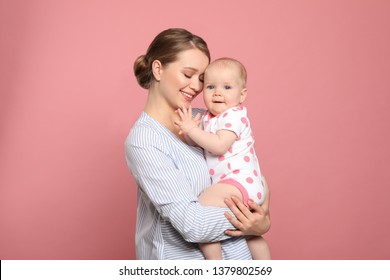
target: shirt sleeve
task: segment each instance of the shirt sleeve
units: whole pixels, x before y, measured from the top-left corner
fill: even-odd
[[[244,127],[248,126],[248,120],[246,112],[246,110],[241,107],[235,107],[221,114],[218,118],[217,124],[218,130],[229,130],[235,133],[238,137],[240,136],[242,132]]]
[[[126,143],[126,157],[133,175],[141,191],[144,192],[164,220],[170,222],[175,229],[181,234],[186,241],[191,242],[213,242],[231,238],[223,233],[225,229],[234,228],[224,216],[224,211],[231,211],[227,208],[201,206],[197,197],[193,192],[190,185],[182,171],[177,168],[172,158],[160,148],[163,146],[158,134],[152,135],[148,132],[148,138],[143,137],[143,141],[133,141],[130,143]]]

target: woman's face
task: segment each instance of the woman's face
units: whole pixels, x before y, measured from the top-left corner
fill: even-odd
[[[203,52],[198,49],[190,49],[179,53],[177,61],[166,65],[162,68],[160,77],[159,88],[160,93],[171,107],[175,110],[184,106],[188,108],[193,99],[203,90],[203,74],[209,63],[209,59]]]

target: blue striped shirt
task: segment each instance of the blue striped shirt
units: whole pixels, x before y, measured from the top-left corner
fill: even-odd
[[[205,259],[196,243],[222,241],[222,254],[224,259],[252,259],[244,237],[230,237],[224,234],[224,230],[233,227],[224,216],[224,212],[229,209],[203,206],[198,202],[198,196],[211,182],[207,167],[201,149],[189,146],[177,138],[174,134],[144,112],[143,112],[131,130],[125,142],[126,161],[138,187],[138,197],[136,235],[136,259]]]

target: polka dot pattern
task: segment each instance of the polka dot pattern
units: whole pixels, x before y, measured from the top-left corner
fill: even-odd
[[[246,200],[253,199],[255,203],[260,203],[264,197],[264,189],[260,179],[261,174],[259,169],[255,151],[253,133],[250,128],[250,121],[247,115],[246,108],[240,106],[228,110],[214,117],[207,113],[201,121],[205,131],[216,134],[219,129],[227,129],[235,133],[237,137],[232,146],[228,148],[227,152],[222,155],[217,155],[205,152],[206,158],[209,168],[209,172],[213,182],[217,182],[221,180],[233,180],[238,183],[239,188]]]

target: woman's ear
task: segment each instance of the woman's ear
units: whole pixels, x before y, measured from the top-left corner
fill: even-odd
[[[162,66],[161,62],[158,60],[154,60],[152,63],[152,72],[155,79],[155,80],[160,81],[161,78]]]
[[[242,90],[240,94],[240,104],[244,102],[246,98],[247,94],[247,89],[246,88],[242,89]]]

